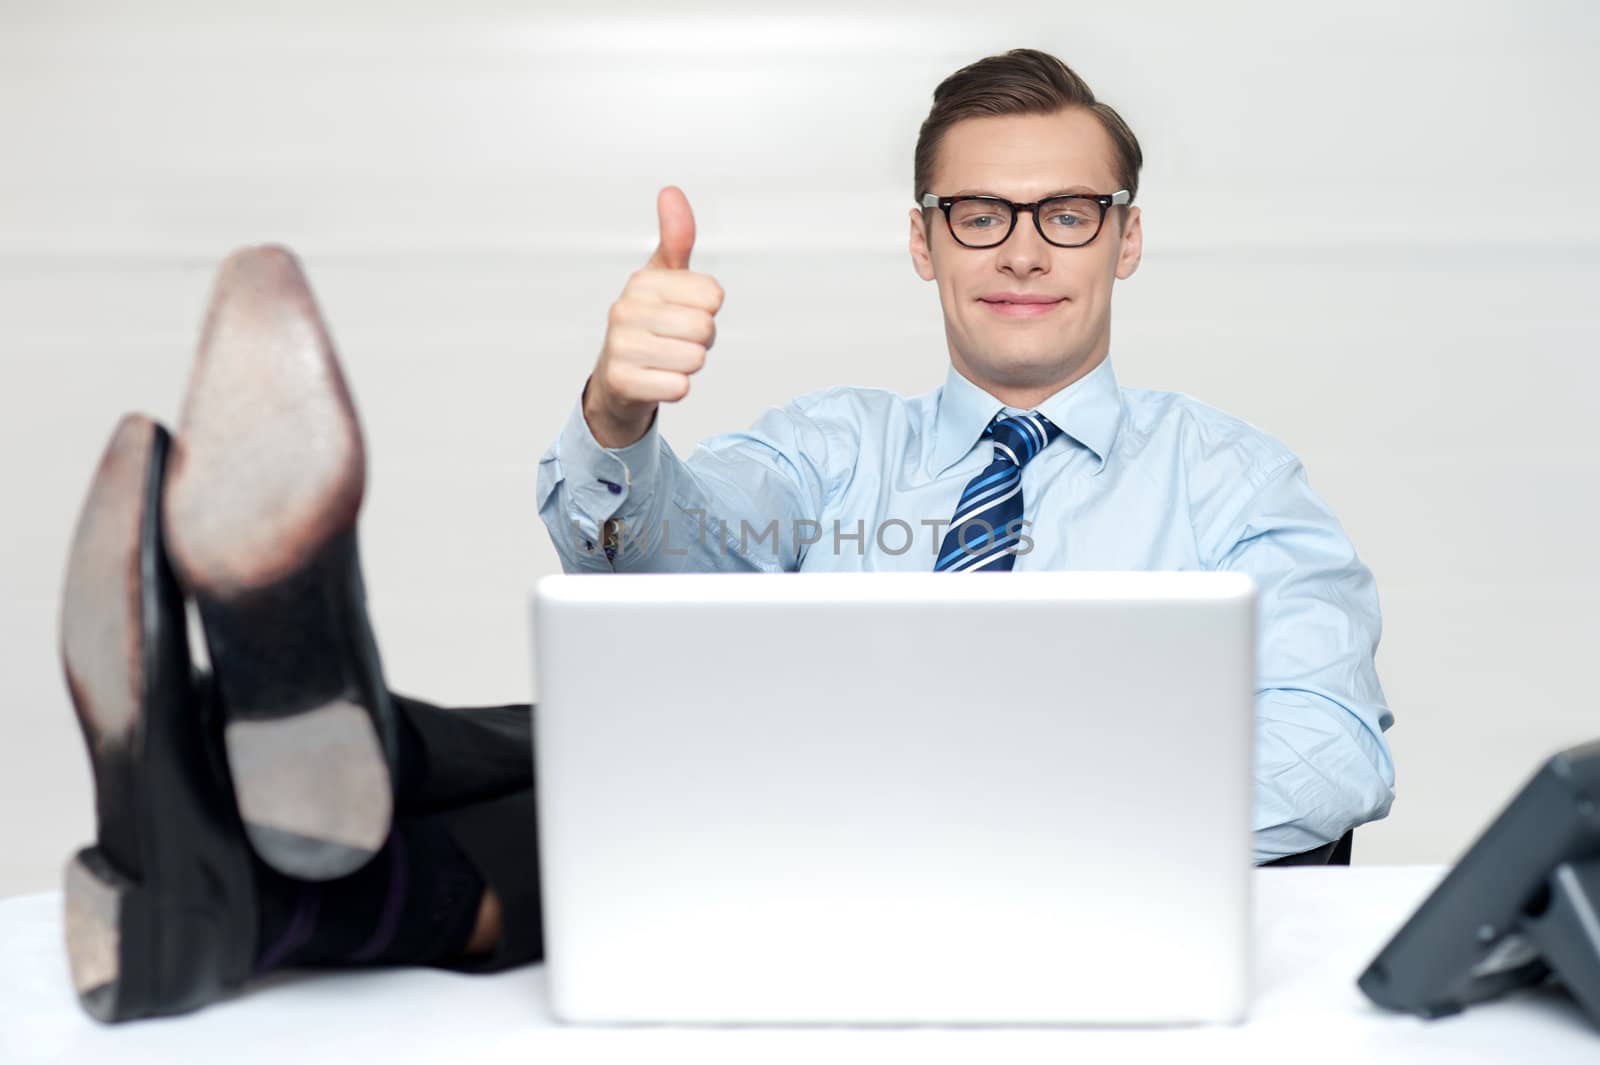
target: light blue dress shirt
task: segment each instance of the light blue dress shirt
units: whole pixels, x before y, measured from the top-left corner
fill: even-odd
[[[1327,504],[1311,489],[1299,458],[1273,436],[1182,393],[1119,386],[1109,358],[1036,408],[1064,431],[1021,472],[1028,541],[1020,545],[1013,570],[1232,570],[1250,574],[1259,588],[1256,781],[1253,828],[1257,862],[1310,850],[1388,812],[1393,796],[1394,769],[1383,733],[1393,722],[1374,666],[1382,622],[1375,582]],[[579,403],[539,465],[537,493],[541,513],[566,571],[814,571],[931,570],[954,507],[968,481],[992,462],[993,444],[980,436],[1003,404],[950,367],[944,386],[913,398],[874,388],[835,387],[806,395],[762,415],[749,430],[712,436],[682,461],[652,425],[642,439],[623,449],[602,449],[589,430]]]

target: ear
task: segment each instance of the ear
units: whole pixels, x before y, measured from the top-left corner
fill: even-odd
[[[1122,231],[1117,260],[1116,276],[1120,281],[1131,277],[1139,265],[1142,257],[1142,229],[1140,207],[1130,206],[1127,212],[1127,219]]]
[[[924,228],[924,209],[914,208],[910,209],[910,236],[909,249],[914,268],[919,276],[925,281],[935,280],[935,274],[931,251]]]

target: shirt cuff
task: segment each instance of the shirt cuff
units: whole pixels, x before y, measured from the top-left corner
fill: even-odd
[[[643,499],[647,499],[660,471],[660,436],[657,430],[658,413],[653,415],[645,434],[637,441],[623,448],[605,448],[595,439],[583,415],[581,393],[562,431],[558,445],[558,454],[563,478],[567,481],[572,507],[587,534],[598,536],[600,527],[627,504],[637,481]]]

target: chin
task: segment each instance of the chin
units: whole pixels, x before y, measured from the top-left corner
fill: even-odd
[[[989,379],[998,383],[1015,387],[1030,387],[1049,382],[1058,378],[1065,372],[1065,367],[1057,361],[1045,360],[1004,360],[976,365],[975,369]]]
[[[1053,347],[1048,351],[1031,350],[1024,348],[1008,350],[1002,346],[995,356],[985,361],[990,372],[1003,377],[1029,381],[1049,378],[1057,375],[1067,367],[1069,360],[1063,358],[1060,348]]]

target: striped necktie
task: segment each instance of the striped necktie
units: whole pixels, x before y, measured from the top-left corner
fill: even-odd
[[[997,414],[982,436],[994,441],[994,458],[990,465],[969,482],[960,498],[934,568],[936,572],[1009,571],[1014,567],[1018,528],[1014,526],[1023,516],[1021,469],[1062,431],[1040,413],[1034,410],[1017,416]]]

